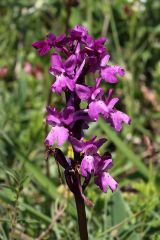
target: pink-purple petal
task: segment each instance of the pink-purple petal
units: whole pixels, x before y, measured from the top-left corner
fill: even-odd
[[[102,114],[106,114],[108,111],[108,109],[105,103],[101,100],[93,102],[92,101],[89,105],[89,108],[88,113],[91,118],[91,119],[98,120],[100,112]]]
[[[126,114],[120,111],[117,110],[115,111],[110,114],[111,120],[111,124],[115,129],[115,130],[119,132],[120,130],[121,132],[122,126],[123,123],[130,124],[131,120],[129,116]]]
[[[75,77],[74,78],[74,82],[76,82],[80,75],[84,67],[85,63],[85,59],[84,59],[80,66],[76,71]]]
[[[68,125],[72,123],[73,122],[74,114],[75,110],[73,106],[70,106],[64,109],[63,110],[61,116],[62,114],[61,120],[64,124]]]
[[[41,56],[45,55],[51,48],[48,43],[47,40],[42,40],[40,41],[35,42],[31,45],[35,48],[38,49],[38,54]]]
[[[91,98],[92,100],[101,99],[104,94],[104,90],[101,88],[96,88],[92,93]]]
[[[69,138],[70,143],[71,143],[73,148],[76,152],[80,152],[83,151],[83,143],[79,140],[71,136]]]
[[[77,59],[75,55],[73,53],[64,63],[64,65],[65,69],[68,74],[73,74],[73,72],[76,66]]]
[[[72,92],[73,90],[75,86],[75,85],[74,81],[70,79],[62,74],[61,75],[57,75],[56,80],[52,85],[51,88],[52,92],[58,92],[56,93],[61,94],[62,90],[64,90],[64,88],[68,87]]]
[[[96,146],[98,150],[107,140],[106,138],[103,138],[96,140],[94,143]]]
[[[110,58],[110,55],[108,54],[106,54],[102,59],[100,63],[101,68],[102,67],[105,67],[107,64]]]
[[[101,76],[106,82],[111,83],[116,83],[118,82],[117,75],[124,76],[124,69],[119,66],[108,66],[106,67],[101,69]]]
[[[115,191],[117,189],[118,185],[118,183],[113,179],[109,173],[105,172],[104,172],[100,174],[95,176],[94,181],[95,179],[95,183],[103,192],[107,192],[107,188],[109,187],[112,191]]]
[[[90,88],[83,85],[77,84],[76,83],[76,88],[75,89],[77,94],[80,99],[84,101],[89,99],[91,95],[91,89]]]
[[[58,115],[53,115],[49,114],[46,118],[46,122],[47,124],[55,126],[53,125],[57,124],[60,124],[60,120]]]
[[[55,140],[58,144],[58,146],[59,146],[63,145],[66,140],[68,139],[69,133],[68,129],[64,127],[60,126],[55,126],[54,128],[53,126],[45,140],[45,144],[51,146],[55,143]]]
[[[51,67],[59,71],[60,73],[63,69],[62,60],[60,56],[60,55],[54,53],[54,54],[51,55]]]
[[[94,158],[95,157],[86,155],[82,160],[80,168],[81,174],[85,177],[87,177],[88,173],[91,174],[94,170]]]

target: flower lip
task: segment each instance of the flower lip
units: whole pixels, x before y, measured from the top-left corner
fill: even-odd
[[[45,140],[45,144],[51,146],[55,143],[56,140],[58,144],[58,146],[62,146],[64,143],[68,138],[69,134],[69,130],[64,127],[60,126],[55,126],[54,128],[53,126]]]

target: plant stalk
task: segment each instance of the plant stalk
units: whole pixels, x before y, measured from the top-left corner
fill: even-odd
[[[88,236],[87,223],[85,207],[84,199],[83,199],[79,188],[77,188],[75,193],[74,194],[76,205],[77,213],[78,217],[78,221],[80,237],[81,240],[88,240]]]

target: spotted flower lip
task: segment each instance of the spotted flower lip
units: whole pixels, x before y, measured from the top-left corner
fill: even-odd
[[[85,178],[89,174],[95,173],[96,175],[96,169],[98,169],[98,162],[99,162],[101,158],[99,154],[97,152],[100,147],[106,142],[106,138],[96,139],[98,137],[94,136],[89,140],[87,141],[82,140],[84,139],[78,140],[75,138],[70,136],[69,139],[69,140],[71,143],[73,148],[76,152],[80,152],[83,153],[83,157],[80,168],[81,172],[81,173]],[[100,167],[99,168],[100,170]]]
[[[51,125],[52,127],[50,131],[45,140],[45,144],[49,146],[52,146],[57,140],[58,146],[59,146],[63,145],[66,140],[67,140],[69,135],[69,131],[63,123],[64,118],[64,114],[65,116],[66,114],[65,119],[69,121],[67,122],[70,123],[73,119],[73,111],[70,110],[72,109],[65,109],[65,114],[64,112],[58,113],[55,108],[48,107],[47,109],[48,111],[48,115],[46,119],[47,124]],[[67,110],[67,114],[66,112]]]
[[[68,35],[62,34],[57,36],[52,33],[48,34],[45,39],[33,43],[32,46],[37,49],[38,54],[42,56],[50,52],[50,63],[49,72],[53,77],[53,81],[51,85],[51,93],[61,95],[64,91],[64,95],[66,105],[59,111],[55,108],[48,106],[47,109],[46,124],[50,125],[51,128],[45,140],[45,143],[49,150],[57,143],[58,147],[62,146],[67,142],[72,145],[74,155],[74,159],[67,160],[61,150],[57,148],[54,151],[54,157],[64,169],[65,178],[70,190],[74,193],[75,184],[74,186],[71,172],[80,174],[84,179],[84,183],[79,182],[79,189],[84,189],[89,183],[92,176],[94,179],[94,183],[105,193],[109,187],[113,191],[117,190],[118,184],[112,177],[109,172],[111,167],[113,166],[111,153],[100,154],[100,147],[106,142],[106,138],[97,139],[97,136],[92,136],[89,140],[85,141],[85,130],[89,128],[89,123],[98,121],[100,116],[104,118],[106,124],[108,124],[117,132],[121,131],[124,124],[130,124],[131,120],[127,114],[117,109],[118,97],[113,97],[113,91],[110,86],[118,83],[120,77],[124,77],[125,71],[121,66],[110,64],[110,55],[105,46],[108,38],[102,37],[95,39],[90,35],[88,31],[84,26],[77,25],[70,30]],[[107,97],[105,97],[105,91],[102,86],[107,82]],[[87,74],[97,76],[88,81]],[[83,191],[81,191],[81,197],[86,201]]]

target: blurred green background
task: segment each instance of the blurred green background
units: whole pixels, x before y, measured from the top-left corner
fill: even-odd
[[[77,24],[81,24],[87,27],[89,31],[94,37],[107,36],[108,40],[106,46],[111,55],[112,63],[121,65],[125,68],[126,74],[116,87],[116,94],[122,99],[119,108],[124,110],[132,117],[132,125],[124,127],[122,133],[118,134],[114,133],[110,127],[101,120],[96,125],[92,125],[87,134],[87,138],[96,133],[100,137],[107,137],[108,141],[101,151],[108,150],[112,152],[114,164],[111,173],[119,183],[119,190],[112,194],[109,189],[106,195],[92,184],[88,189],[86,195],[96,204],[93,209],[87,207],[88,226],[90,239],[101,240],[107,239],[112,240],[160,240],[160,168],[159,164],[160,136],[160,0],[47,0],[0,0],[0,7],[0,239],[23,239],[29,240],[33,239],[74,240],[79,239],[78,234],[74,201],[73,197],[68,192],[63,179],[59,178],[58,168],[53,157],[49,161],[49,172],[44,159],[45,148],[43,143],[45,136],[45,126],[44,122],[45,110],[49,90],[52,79],[48,72],[49,62],[49,55],[40,58],[31,46],[32,42],[43,39],[47,33],[51,31],[58,35]],[[60,99],[53,95],[52,104],[59,104]],[[66,154],[71,154],[69,150]]]

